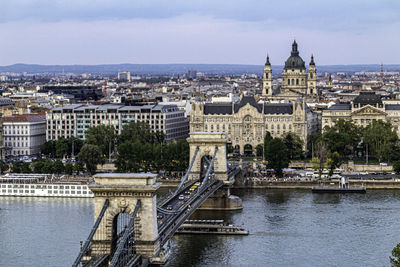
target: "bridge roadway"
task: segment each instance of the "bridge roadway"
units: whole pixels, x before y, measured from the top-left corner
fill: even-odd
[[[177,230],[192,213],[210,196],[216,191],[223,186],[224,182],[217,180],[209,180],[207,185],[202,188],[198,187],[189,194],[185,194],[188,188],[186,186],[174,197],[170,201],[166,202],[162,208],[170,206],[172,209],[173,214],[163,214],[163,212],[158,212],[158,224],[159,228],[160,244],[164,245],[167,240],[172,237]],[[180,194],[186,196],[186,200],[179,199]]]

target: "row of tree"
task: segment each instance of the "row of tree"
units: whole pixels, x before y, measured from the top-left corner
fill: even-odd
[[[309,136],[308,141],[308,149],[310,153],[314,152],[313,158],[315,155],[317,143],[324,142],[329,152],[337,152],[342,159],[352,159],[356,157],[365,156],[366,152],[370,156],[374,157],[380,162],[384,161],[389,162],[400,157],[400,148],[397,134],[391,123],[380,120],[374,120],[365,127],[356,125],[351,121],[342,119],[338,119],[332,127],[325,127],[322,134],[316,133]]]
[[[85,171],[85,169],[82,162],[77,162],[74,164],[70,163],[62,164],[64,163],[60,160],[53,161],[49,159],[38,159],[32,163],[17,161],[19,162],[15,162],[10,166],[3,161],[0,161],[0,170],[1,174],[8,170],[13,173],[33,173],[54,174],[52,173],[59,174],[66,174],[71,175],[75,173],[79,174]]]

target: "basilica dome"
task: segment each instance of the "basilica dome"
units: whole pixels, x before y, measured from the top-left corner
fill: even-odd
[[[286,60],[285,65],[285,69],[305,69],[305,63],[301,57],[299,56],[299,52],[297,48],[297,44],[295,40],[292,45],[292,49],[291,56]]]

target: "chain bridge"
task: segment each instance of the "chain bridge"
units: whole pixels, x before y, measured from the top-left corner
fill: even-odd
[[[188,140],[190,147],[190,164],[180,183],[173,192],[157,200],[157,192],[162,184],[156,182],[157,174],[147,173],[107,173],[95,175],[95,183],[89,186],[94,194],[94,225],[87,239],[81,248],[80,252],[72,266],[146,266],[150,264],[164,264],[168,258],[169,249],[169,241],[176,231],[196,209],[219,210],[235,210],[242,209],[242,203],[241,199],[230,194],[230,189],[234,182],[236,175],[240,173],[240,166],[226,161],[226,136],[222,133],[209,133],[199,132],[190,134]]]

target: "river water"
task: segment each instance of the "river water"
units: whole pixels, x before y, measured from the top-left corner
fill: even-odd
[[[196,219],[224,219],[228,222],[242,226],[251,232],[249,236],[228,236],[186,235],[175,236],[171,243],[172,255],[167,266],[343,266],[389,266],[389,257],[394,246],[400,242],[400,191],[370,191],[364,195],[353,194],[343,195],[318,195],[302,190],[240,190],[233,192],[242,198],[244,209],[240,212],[200,212],[194,215]],[[79,240],[85,240],[93,224],[93,199],[22,198],[0,197],[0,266],[70,266],[79,251]]]

